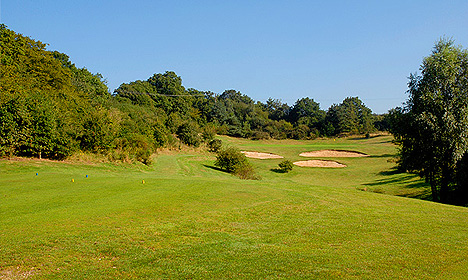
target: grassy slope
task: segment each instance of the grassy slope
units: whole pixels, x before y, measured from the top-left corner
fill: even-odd
[[[299,152],[328,148],[358,150],[373,156],[365,158],[338,159],[349,166],[343,169],[296,168],[289,174],[279,174],[271,171],[281,160],[251,160],[263,179],[259,181],[243,181],[212,168],[213,156],[201,154],[165,154],[158,156],[152,166],[99,164],[89,165],[36,161],[0,161],[0,277],[16,279],[20,277],[65,279],[162,278],[286,278],[349,279],[464,279],[467,268],[468,209],[401,197],[379,194],[362,189],[401,195],[422,196],[427,189],[415,176],[391,172],[393,164],[387,161],[394,152],[387,136],[367,140],[351,139],[304,141],[251,141],[224,137],[223,140],[246,150],[278,153],[291,160],[299,160]]]

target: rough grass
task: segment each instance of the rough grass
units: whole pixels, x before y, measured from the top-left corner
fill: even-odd
[[[349,139],[302,141],[252,141],[223,137],[223,141],[248,150],[281,154],[288,160],[299,160],[299,152],[323,149],[343,149],[364,152],[371,157],[339,159],[349,167],[340,169],[308,168],[295,167],[290,173],[271,172],[281,160],[249,160],[263,179],[259,181],[246,181],[213,168],[215,157],[204,153],[165,153],[155,157],[153,165],[98,163],[94,165],[32,160],[0,160],[0,279],[175,279],[179,278],[216,279],[236,278],[247,279],[297,278],[327,279],[464,279],[468,265],[468,209],[435,203],[418,199],[394,196],[416,196],[427,191],[427,186],[413,175],[394,173],[394,163],[388,161],[395,151],[388,136],[368,139]]]

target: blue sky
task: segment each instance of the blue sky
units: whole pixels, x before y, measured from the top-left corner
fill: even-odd
[[[94,0],[90,1],[14,0],[0,0],[1,21],[14,31],[49,44],[49,49],[66,53],[78,67],[85,67],[94,73],[99,72],[106,78],[111,92],[121,84],[140,79],[145,80],[153,74],[171,70],[182,76],[184,87],[221,93],[227,89],[236,89],[258,101],[264,101],[270,97],[292,104],[299,98],[310,97],[320,103],[322,110],[334,103],[340,103],[346,96],[359,96],[375,113],[383,113],[394,107],[399,106],[406,100],[407,77],[418,70],[423,58],[429,55],[435,42],[442,36],[452,37],[458,45],[468,48],[468,1],[240,1],[120,1]]]

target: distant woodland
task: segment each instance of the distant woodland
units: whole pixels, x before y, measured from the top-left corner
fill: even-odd
[[[264,103],[256,101],[241,92],[231,89],[220,94],[183,87],[181,78],[174,72],[157,73],[145,80],[139,80],[121,84],[114,92],[110,92],[102,75],[92,73],[85,68],[77,68],[66,54],[48,50],[46,44],[14,32],[1,24],[0,113],[0,156],[21,156],[56,159],[63,159],[79,151],[103,154],[114,160],[149,162],[151,154],[159,148],[176,148],[185,145],[197,147],[211,140],[217,134],[256,139],[310,139],[321,137],[355,134],[369,135],[372,131],[388,129],[388,116],[375,114],[357,97],[349,97],[325,111],[320,109],[319,104],[309,97],[300,99],[290,106],[279,99],[269,99]]]
[[[408,99],[404,106],[391,109],[388,114],[376,115],[357,97],[349,97],[325,111],[312,99],[307,97],[298,100],[291,106],[271,97],[264,103],[256,101],[241,92],[231,89],[220,94],[183,87],[181,78],[174,72],[157,73],[145,80],[139,80],[121,84],[114,92],[110,92],[102,75],[89,72],[86,68],[77,68],[66,54],[47,50],[46,44],[14,32],[0,24],[1,43],[0,76],[0,157],[20,156],[57,159],[64,159],[78,152],[104,155],[111,160],[118,161],[150,163],[151,155],[159,148],[179,149],[185,146],[199,147],[213,142],[216,134],[254,139],[309,139],[360,134],[369,137],[370,133],[378,130],[392,132],[399,149],[397,161],[401,172],[416,172],[430,184],[434,201],[466,205],[468,200],[468,51],[460,46],[455,46],[453,40],[443,38],[437,42],[430,56],[426,57],[420,67],[421,74],[412,74],[409,79]]]

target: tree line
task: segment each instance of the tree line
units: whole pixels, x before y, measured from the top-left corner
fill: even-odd
[[[149,162],[150,156],[158,147],[176,147],[182,144],[196,147],[210,140],[217,134],[256,139],[277,138],[309,139],[321,136],[333,136],[349,134],[366,134],[378,129],[385,129],[383,116],[377,116],[357,97],[346,98],[342,103],[333,105],[327,111],[321,110],[317,102],[307,97],[298,100],[291,106],[276,99],[269,99],[265,103],[259,102],[236,90],[227,90],[220,94],[183,87],[181,76],[171,71],[155,74],[147,79],[123,83],[111,94],[102,75],[92,73],[85,68],[77,68],[66,54],[47,50],[46,44],[15,32],[1,24],[0,111],[0,156],[27,156],[43,158],[63,159],[78,151],[107,154],[110,159]]]
[[[57,159],[64,159],[79,151],[104,154],[112,160],[150,162],[150,155],[161,147],[176,148],[185,145],[197,147],[207,142],[209,150],[220,143],[212,142],[215,133],[254,139],[310,139],[321,137],[371,133],[376,130],[389,130],[395,137],[395,142],[399,147],[398,166],[401,171],[416,172],[430,184],[433,200],[463,205],[468,202],[468,51],[447,38],[437,42],[430,56],[425,58],[420,68],[421,74],[411,74],[408,85],[409,98],[403,107],[392,108],[388,114],[376,115],[357,97],[349,97],[325,110],[320,109],[319,104],[309,97],[299,99],[292,106],[272,97],[263,104],[236,90],[227,90],[220,94],[183,87],[181,78],[174,72],[157,73],[147,79],[123,83],[111,94],[102,75],[75,66],[67,55],[56,51],[49,51],[46,44],[15,32],[0,24],[0,156],[24,156]]]

